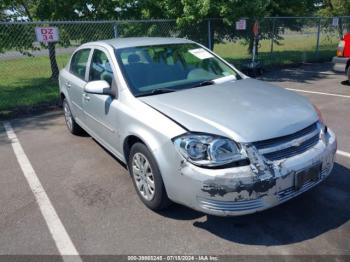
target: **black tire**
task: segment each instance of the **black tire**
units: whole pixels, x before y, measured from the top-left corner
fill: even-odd
[[[347,69],[347,74],[348,82],[350,85],[350,65]]]
[[[142,202],[149,208],[152,210],[157,211],[167,208],[171,203],[167,195],[164,185],[163,180],[156,161],[152,154],[144,144],[139,142],[134,144],[131,148],[129,156],[128,165],[128,169],[133,181],[134,186],[137,193]],[[151,169],[151,173],[153,174],[154,190],[154,194],[152,199],[148,200],[145,197],[140,191],[137,185],[136,179],[137,175],[134,174],[133,168],[133,164],[134,158],[136,154],[144,156],[147,160],[149,164]]]
[[[64,97],[62,104],[66,125],[69,132],[75,135],[80,135],[85,132],[84,131],[76,122],[71,112],[70,107],[66,99]]]

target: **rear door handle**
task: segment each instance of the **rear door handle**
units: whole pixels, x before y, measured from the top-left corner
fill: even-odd
[[[71,83],[68,81],[67,80],[65,84],[67,88],[71,88]]]

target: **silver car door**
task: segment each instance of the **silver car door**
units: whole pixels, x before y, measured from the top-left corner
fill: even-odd
[[[84,87],[87,83],[86,78],[87,80],[87,67],[91,50],[92,49],[80,49],[73,55],[71,60],[69,69],[70,75],[69,79],[65,79],[63,84],[66,86],[70,100],[70,104],[71,110],[74,116],[78,123],[84,122],[84,118],[85,116],[83,112],[83,93]]]
[[[84,93],[83,96],[83,107],[85,115],[86,123],[90,132],[106,147],[114,153],[118,155],[117,149],[120,143],[117,133],[118,133],[117,126],[119,116],[117,108],[119,101],[114,97],[110,95]],[[110,84],[111,88],[117,89],[115,82],[113,70],[108,53],[101,48],[94,48],[91,60],[89,67],[89,81],[105,80]]]

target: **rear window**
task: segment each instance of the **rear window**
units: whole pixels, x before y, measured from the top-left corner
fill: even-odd
[[[73,55],[70,66],[70,72],[83,80],[85,80],[85,76],[87,63],[89,57],[90,51],[90,49],[83,49],[78,51]]]

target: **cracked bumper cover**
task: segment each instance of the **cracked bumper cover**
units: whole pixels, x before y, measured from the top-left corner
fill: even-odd
[[[331,172],[337,147],[336,137],[330,129],[324,139],[320,139],[318,143],[307,151],[299,155],[281,161],[271,162],[269,166],[270,172],[268,170],[264,173],[257,174],[252,166],[245,166],[223,169],[206,169],[195,166],[187,162],[183,162],[180,169],[181,173],[181,188],[177,188],[177,192],[175,196],[171,193],[173,200],[205,213],[222,216],[227,216],[242,215],[261,211],[277,205],[297,196],[313,187],[323,181]],[[297,173],[307,170],[316,165],[321,165],[319,179],[306,181],[296,190],[295,179]]]

